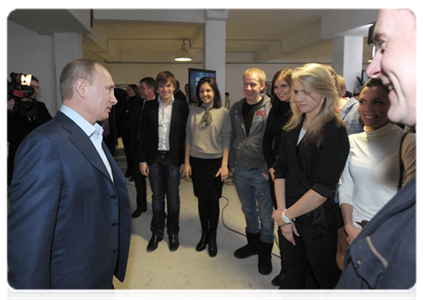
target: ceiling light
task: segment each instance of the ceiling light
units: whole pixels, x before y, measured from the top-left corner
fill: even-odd
[[[184,62],[191,61],[192,59],[188,51],[186,50],[185,45],[186,45],[185,40],[183,40],[181,49],[177,52],[174,60],[177,61]]]

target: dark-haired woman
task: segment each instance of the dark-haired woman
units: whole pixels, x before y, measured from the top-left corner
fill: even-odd
[[[291,100],[292,117],[284,129],[278,157],[274,166],[275,170],[275,191],[278,209],[274,211],[272,216],[281,228],[284,238],[280,242],[286,271],[285,278],[281,287],[285,289],[307,289],[308,270],[316,283],[318,288],[325,289],[335,288],[341,273],[336,263],[337,241],[337,232],[341,220],[338,206],[334,199],[334,192],[348,156],[349,146],[347,131],[344,123],[335,109],[335,101],[338,96],[333,80],[328,70],[320,64],[307,64],[303,67],[296,68],[292,75],[293,98]]]
[[[190,112],[186,128],[186,140],[185,163],[184,173],[187,178],[192,177],[193,186],[195,195],[198,199],[198,205],[201,227],[201,238],[196,248],[196,251],[203,251],[208,243],[208,248],[209,256],[214,257],[217,253],[216,235],[220,213],[219,200],[221,197],[223,182],[227,178],[229,173],[228,166],[228,159],[230,146],[231,130],[231,123],[228,109],[222,107],[221,102],[220,93],[215,79],[210,77],[206,77],[201,79],[197,85],[196,94],[198,101],[198,106],[193,108]]]
[[[398,191],[402,186],[415,176],[416,168],[416,135],[412,133],[405,135],[405,131],[395,124],[391,123],[388,118],[388,111],[390,107],[390,102],[388,96],[389,90],[379,78],[370,78],[365,84],[359,96],[358,112],[365,125],[364,132],[349,136],[350,146],[350,152],[341,178],[339,190],[339,203],[341,208],[344,224],[344,228],[348,236],[348,240],[352,243],[364,226]],[[403,169],[401,174],[401,164]]]
[[[266,130],[263,139],[263,152],[269,171],[269,180],[270,192],[274,208],[277,209],[277,206],[274,187],[274,170],[273,165],[279,152],[279,148],[281,141],[282,129],[287,123],[291,115],[291,110],[289,101],[291,96],[291,77],[293,70],[288,67],[277,72],[274,76],[272,81],[271,90],[272,108],[269,113],[267,121]],[[284,276],[285,271],[281,252],[281,272],[272,280],[272,284],[276,286],[281,286]],[[278,237],[280,241],[283,237],[280,228],[278,226]]]

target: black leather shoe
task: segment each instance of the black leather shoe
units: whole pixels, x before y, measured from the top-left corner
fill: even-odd
[[[142,209],[138,208],[132,213],[132,218],[136,218],[140,216],[142,213],[146,211],[146,209]]]
[[[179,240],[178,235],[173,235],[169,236],[169,250],[172,251],[176,251],[179,247],[180,243],[179,245]]]
[[[159,242],[162,241],[162,237],[160,237],[153,235],[149,242],[147,247],[147,251],[151,252],[157,249],[158,245]]]

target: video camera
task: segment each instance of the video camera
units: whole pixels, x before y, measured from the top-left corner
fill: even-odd
[[[10,80],[8,80],[8,100],[13,99],[15,100],[15,104],[12,111],[18,112],[23,116],[34,116],[38,115],[39,111],[39,102],[35,99],[25,100],[21,100],[25,98],[29,99],[35,92],[34,88],[30,86],[31,82],[32,76],[31,74],[26,75],[22,73],[15,73],[11,72],[10,75]]]

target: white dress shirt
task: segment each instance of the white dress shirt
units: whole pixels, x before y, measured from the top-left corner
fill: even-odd
[[[172,99],[169,104],[165,107],[162,102],[160,96],[158,98],[159,107],[158,126],[158,150],[163,151],[169,151],[170,149],[169,134],[170,136],[170,125],[172,114],[172,110],[174,101],[174,97],[172,95]]]

